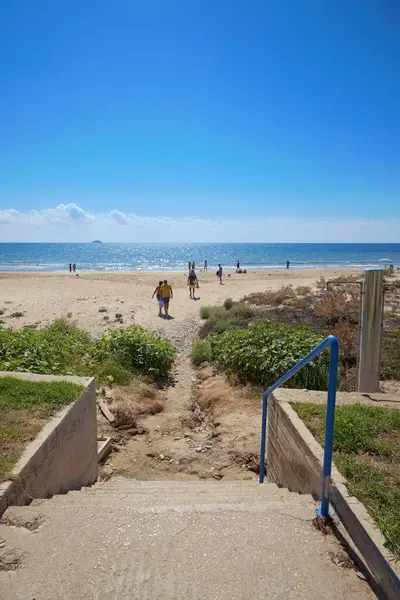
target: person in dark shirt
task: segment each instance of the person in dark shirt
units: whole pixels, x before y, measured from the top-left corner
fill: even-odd
[[[222,284],[222,279],[223,269],[220,263],[218,266],[218,268],[217,275],[220,281],[220,284]]]
[[[188,277],[187,284],[189,288],[189,297],[193,299],[195,298],[195,289],[199,287],[198,280],[195,272],[193,268]]]

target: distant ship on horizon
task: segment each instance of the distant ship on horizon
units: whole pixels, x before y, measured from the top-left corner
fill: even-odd
[[[100,240],[93,240],[92,243],[95,244],[100,244],[103,242]]]

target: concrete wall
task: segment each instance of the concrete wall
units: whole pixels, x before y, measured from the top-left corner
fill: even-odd
[[[292,491],[305,494],[310,494],[315,498],[320,498],[321,488],[321,470],[323,454],[321,447],[289,404],[285,402],[281,403],[272,394],[269,398],[268,415],[266,463],[269,476],[276,482]]]
[[[277,483],[295,492],[312,495],[316,500],[321,498],[323,450],[288,402],[277,399],[278,393],[269,397],[266,460],[268,474]],[[389,600],[398,600],[400,596],[400,580],[394,568],[394,559],[384,546],[385,539],[362,504],[355,498],[350,496],[346,486],[346,481],[339,473],[334,465],[332,465],[331,492],[331,504],[365,561],[374,577]],[[302,391],[298,390],[297,401],[301,402]]]
[[[93,484],[97,478],[98,469],[97,448],[97,416],[95,383],[93,378],[66,377],[0,372],[0,376],[11,376],[36,381],[67,380],[85,386],[85,391],[79,399],[63,409],[46,424],[34,441],[30,443],[13,471],[13,480],[0,485],[0,517],[9,505],[20,505],[29,504],[31,499],[48,497]]]

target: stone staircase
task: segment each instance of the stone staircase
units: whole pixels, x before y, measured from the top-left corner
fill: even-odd
[[[1,554],[18,562],[17,570],[0,571],[0,599],[5,600],[137,600],[199,600],[314,599],[327,598],[345,600],[375,598],[367,584],[358,578],[354,570],[341,568],[335,558],[341,550],[332,535],[326,536],[314,528],[315,504],[311,497],[295,494],[270,483],[261,486],[254,482],[191,482],[168,481],[147,482],[116,478],[107,482],[46,500],[35,501],[28,507],[13,507],[8,509],[0,526]]]

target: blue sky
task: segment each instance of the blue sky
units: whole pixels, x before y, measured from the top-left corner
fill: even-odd
[[[318,241],[318,222],[330,220],[349,223],[361,218],[370,224],[377,220],[400,219],[400,76],[400,4],[395,0],[204,0],[197,2],[190,0],[72,0],[68,2],[15,0],[0,4],[0,209],[4,209],[0,235],[11,240],[14,217],[36,229],[36,239],[60,237],[47,215],[63,214],[58,205],[78,207],[64,211],[72,229],[89,214],[93,228],[95,221],[117,210],[123,238],[127,221],[133,216],[149,220],[148,240],[152,240],[151,220],[167,216],[184,225],[185,218],[221,221],[244,219],[255,223],[270,219],[281,223],[284,238],[287,220],[306,219],[317,224],[309,241]],[[45,215],[42,226],[37,228],[38,215]],[[209,233],[198,229],[199,241]],[[392,222],[385,231],[396,232]]]

